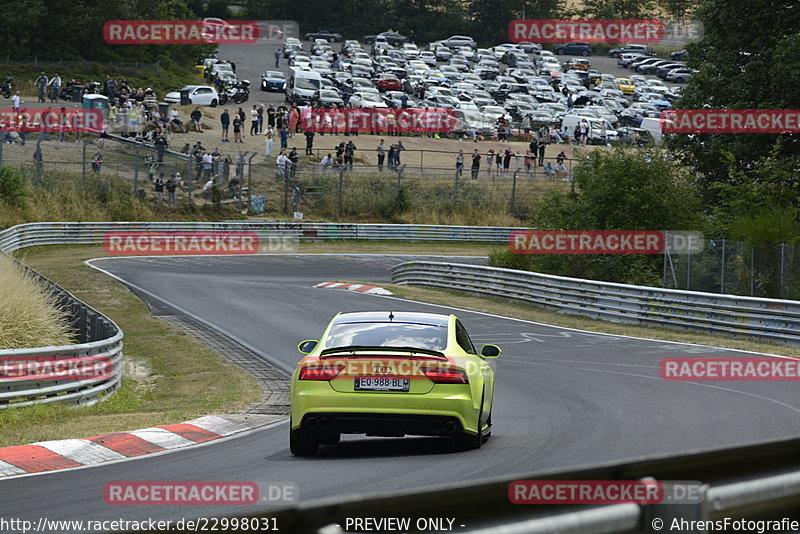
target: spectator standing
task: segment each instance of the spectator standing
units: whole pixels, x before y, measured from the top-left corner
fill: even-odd
[[[388,166],[390,170],[394,171],[396,166],[395,165],[396,144],[392,144],[389,148],[388,153]]]
[[[305,155],[313,156],[313,145],[315,133],[313,129],[309,128],[304,133],[306,140],[306,144]]]
[[[16,92],[14,96],[12,98],[12,108],[16,110],[20,108],[21,99],[20,101],[20,93]]]
[[[213,165],[213,157],[211,153],[206,152],[202,156],[203,171],[205,179],[209,179],[212,173]]]
[[[156,197],[157,206],[161,207],[163,202],[164,180],[164,174],[162,173],[155,179],[154,184],[154,189]]]
[[[279,46],[275,51],[274,55],[275,59],[275,68],[279,68],[280,66],[280,59],[283,52],[283,51]]]
[[[110,99],[114,99],[116,96],[116,91],[117,83],[115,79],[109,76],[106,81],[105,86],[106,84],[106,95]]]
[[[276,160],[278,174],[281,179],[286,180],[287,176],[286,171],[287,165],[289,164],[289,160],[285,152],[285,148],[282,147]]]
[[[289,153],[287,157],[288,157],[290,163],[289,168],[291,178],[294,179],[296,173],[297,167],[299,160],[299,155],[294,146]]]
[[[344,156],[344,161],[348,168],[348,169],[352,170],[354,159],[354,153],[357,149],[356,145],[351,141],[347,141],[349,142],[345,145]]]
[[[538,152],[538,165],[543,167],[544,163],[545,153],[547,142],[541,137],[537,144]]]
[[[41,72],[34,82],[37,87],[38,91],[38,103],[42,103],[46,102],[46,88],[49,83],[48,79],[44,72]]]
[[[530,152],[532,151],[528,150],[525,155],[524,159],[524,163],[526,174],[526,175],[530,175],[531,168],[533,163],[534,155]]]
[[[222,137],[221,142],[229,142],[228,135],[229,128],[230,122],[230,117],[229,110],[226,108],[220,116],[221,127],[222,133]]]
[[[163,134],[159,134],[157,138],[153,141],[156,149],[158,160],[159,163],[163,162],[164,155],[168,147],[168,143],[166,139]]]
[[[384,139],[381,139],[376,149],[377,155],[377,159],[378,171],[382,173],[385,159],[386,151]]]
[[[268,159],[271,155],[271,152],[273,147],[274,139],[275,135],[273,127],[268,125],[266,130],[264,134],[265,136],[265,155]]]
[[[456,176],[457,179],[461,177],[463,171],[464,165],[464,157],[463,150],[459,150],[455,160]]]
[[[240,116],[237,112],[233,119],[233,123],[234,143],[238,142],[243,143],[241,135],[242,121]]]
[[[492,170],[494,163],[495,154],[493,149],[489,149],[488,153],[487,154],[487,172],[491,177]]]
[[[258,115],[258,119],[257,132],[259,133],[263,131],[264,130],[263,126],[264,120],[264,106],[263,104],[259,104],[257,111]]]
[[[196,132],[202,133],[201,122],[202,117],[202,113],[199,108],[200,107],[195,107],[190,116]]]
[[[500,176],[502,174],[503,170],[503,151],[498,149],[496,157],[496,159],[497,175]]]
[[[288,147],[289,130],[283,125],[279,131],[280,143],[280,149],[287,149]]]
[[[401,166],[401,159],[400,152],[405,150],[407,149],[403,146],[402,141],[398,141],[398,142],[395,148],[395,167],[398,168]]]
[[[472,156],[471,175],[472,180],[477,180],[479,174],[480,168],[481,156],[476,148]]]
[[[300,116],[296,105],[292,105],[291,109],[289,112],[289,126],[290,136],[300,132]]]
[[[511,162],[512,154],[511,150],[507,149],[506,149],[504,154],[503,163],[503,167],[506,174],[510,171],[510,166]]]
[[[165,184],[168,194],[168,205],[173,207],[177,205],[176,198],[176,192],[178,185],[178,181],[175,174],[172,174],[169,180]]]
[[[276,111],[271,103],[269,105],[266,111],[267,117],[267,125],[273,127],[277,126],[276,125],[275,121],[276,117]]]
[[[257,135],[261,132],[258,131],[258,114],[257,105],[253,105],[252,109],[250,110],[251,120],[250,132],[250,136]]]

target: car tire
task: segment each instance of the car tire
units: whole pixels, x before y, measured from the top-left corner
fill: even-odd
[[[556,51],[557,56],[558,55],[562,55],[562,57],[566,53],[564,49],[560,49]]]
[[[585,50],[581,52],[581,54],[582,56],[587,57],[591,55],[591,53],[589,51]]]
[[[335,38],[331,37],[329,37],[328,40],[329,43],[333,43],[335,42]]]
[[[484,441],[484,436],[481,431],[481,428],[478,428],[478,433],[474,435],[464,432],[459,433],[453,436],[454,445],[457,450],[462,451],[480,449]],[[480,415],[483,412],[485,389],[483,389],[478,419],[478,423],[480,426]]]
[[[218,101],[217,99],[213,99],[211,102],[210,106],[213,108],[213,107],[217,107],[218,103]]]
[[[314,456],[318,452],[320,443],[318,437],[314,434],[305,429],[291,430],[290,428],[290,452],[296,456]]]

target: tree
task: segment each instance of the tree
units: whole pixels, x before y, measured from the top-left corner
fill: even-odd
[[[657,149],[633,150],[618,148],[612,151],[598,150],[586,157],[575,170],[575,193],[552,193],[535,207],[530,225],[542,229],[577,230],[703,230],[699,210],[700,203],[694,177],[686,168],[678,166],[666,152]],[[494,256],[492,264],[496,266],[532,270],[560,275],[646,285],[658,283],[661,270],[660,257],[625,255],[518,255],[505,252]]]
[[[690,45],[691,66],[701,69],[685,89],[676,107],[683,109],[798,109],[800,105],[800,57],[796,52],[800,43],[800,11],[795,0],[708,0],[698,9],[698,16],[704,27],[704,37],[700,42]],[[784,189],[783,197],[792,197],[797,205],[797,172],[800,167],[800,136],[796,134],[686,134],[673,136],[668,145],[702,176],[705,187],[707,208],[711,209],[721,201],[719,184],[748,187],[750,182],[769,182],[771,188]],[[758,170],[768,161],[773,171],[782,169],[768,176]]]

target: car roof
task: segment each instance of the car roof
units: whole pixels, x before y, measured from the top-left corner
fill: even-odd
[[[449,323],[450,315],[432,313],[418,312],[370,311],[372,312],[352,312],[339,314],[334,320],[334,324],[338,324],[368,322],[389,322],[408,323],[425,324],[435,326],[446,327]],[[389,314],[393,314],[393,319],[389,319]]]

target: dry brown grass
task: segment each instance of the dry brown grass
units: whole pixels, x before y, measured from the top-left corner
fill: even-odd
[[[0,349],[15,349],[67,345],[73,341],[66,312],[57,307],[56,300],[40,281],[26,273],[7,256],[0,253]]]

